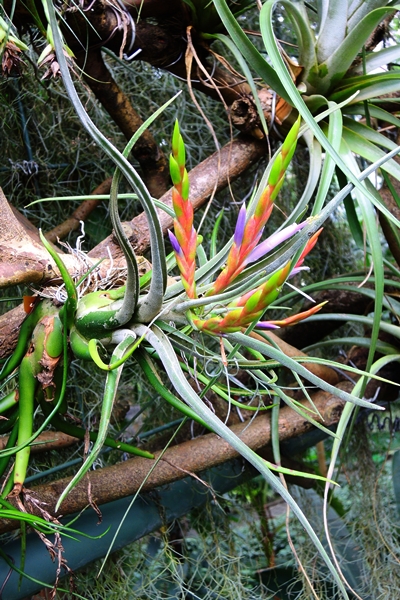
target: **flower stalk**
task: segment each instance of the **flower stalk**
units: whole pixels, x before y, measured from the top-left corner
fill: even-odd
[[[263,242],[259,243],[265,227],[273,208],[273,204],[282,185],[287,169],[296,147],[300,122],[299,118],[292,127],[281,149],[272,166],[267,184],[256,205],[253,213],[249,216],[245,204],[240,209],[235,229],[233,243],[227,258],[226,265],[205,296],[216,295],[229,287],[247,265],[255,262],[282,243],[303,229],[307,222],[294,223],[273,234]],[[290,261],[262,284],[230,302],[224,307],[213,308],[208,314],[204,314],[204,308],[187,312],[187,318],[195,329],[213,335],[223,335],[240,331],[250,325],[264,329],[272,329],[293,324],[320,310],[324,303],[298,314],[281,320],[271,321],[261,320],[266,310],[277,298],[284,283],[291,274],[300,270],[306,256],[314,246],[321,230],[309,239],[294,267]],[[197,298],[195,281],[197,234],[193,225],[193,209],[189,199],[189,182],[185,164],[185,148],[177,121],[174,127],[170,160],[170,173],[173,184],[172,199],[175,213],[174,226],[174,233],[169,232],[170,241],[174,251],[182,282],[189,299]]]
[[[174,233],[169,231],[169,237],[174,251],[182,282],[189,298],[193,299],[197,297],[196,293],[195,276],[196,265],[195,262],[197,242],[197,234],[193,226],[193,208],[189,198],[189,183],[187,171],[185,167],[185,146],[179,128],[177,120],[175,123],[172,142],[172,153],[170,156],[170,173],[173,184],[172,195],[172,202],[175,213],[174,226]]]
[[[226,265],[209,291],[207,295],[216,295],[228,287],[244,269],[249,263],[254,262],[277,245],[295,233],[298,229],[292,232],[286,228],[287,237],[273,239],[274,235],[260,245],[258,252],[254,252],[260,240],[273,208],[273,204],[279,192],[284,180],[285,174],[297,145],[297,138],[300,125],[300,118],[298,118],[292,127],[282,146],[281,150],[274,162],[269,176],[267,185],[258,201],[253,214],[247,219],[247,208],[243,205],[240,211],[235,231],[233,244],[227,258]]]

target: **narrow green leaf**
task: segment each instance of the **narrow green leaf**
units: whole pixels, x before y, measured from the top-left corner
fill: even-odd
[[[73,84],[66,59],[63,50],[63,44],[57,23],[54,5],[50,0],[46,0],[45,4],[49,14],[51,30],[52,30],[57,58],[63,77],[63,81],[70,99],[83,125],[96,142],[117,165],[137,194],[142,204],[149,223],[152,256],[153,274],[152,282],[153,290],[165,290],[167,277],[164,242],[161,226],[154,204],[146,187],[134,168],[127,160],[96,127],[89,117],[81,102]],[[139,307],[144,320],[151,320],[161,307],[159,299],[160,294],[156,293],[151,299],[147,297]]]
[[[181,370],[174,351],[167,337],[156,327],[149,328],[142,326],[137,326],[134,331],[140,336],[144,336],[149,344],[156,350],[170,379],[176,390],[185,400],[211,427],[264,476],[272,488],[276,490],[290,507],[310,537],[333,576],[345,599],[349,600],[347,593],[329,557],[323,547],[318,537],[298,505],[277,477],[272,474],[265,461],[253,451],[223,423],[219,419],[205,404],[192,388]]]
[[[284,83],[293,103],[324,149],[330,153],[337,165],[354,185],[358,189],[376,206],[393,222],[393,215],[383,207],[369,191],[354,175],[347,165],[329,142],[311,114],[304,101],[301,97],[288,72],[277,47],[272,26],[272,13],[276,0],[267,0],[262,9],[260,15],[260,23],[262,36],[271,60],[275,66],[281,77],[283,83]]]
[[[57,511],[65,498],[84,476],[96,459],[102,448],[106,437],[114,401],[115,397],[117,393],[119,380],[123,369],[123,365],[115,369],[108,372],[105,387],[97,439],[83,464],[68,484],[61,494],[57,502],[55,509]],[[113,352],[110,363],[114,363],[121,359],[125,353],[136,340],[136,337],[133,333],[132,337],[127,337],[117,346]]]
[[[346,37],[348,0],[334,0],[326,3],[324,7],[324,17],[322,27],[319,31],[316,47],[317,59],[316,64],[324,63],[340,46]]]
[[[233,41],[249,64],[251,65],[262,79],[268,85],[281,97],[290,103],[288,95],[277,74],[273,68],[269,65],[244,33],[224,0],[212,0],[222,21]]]
[[[325,77],[320,77],[317,88],[320,93],[327,93],[335,84],[341,80],[351,65],[375,28],[388,13],[393,12],[393,8],[383,7],[374,10],[365,15],[346,36],[342,43],[335,49],[333,53],[326,57],[324,64],[319,64],[319,69],[327,72]],[[335,35],[332,29],[329,33],[330,36]],[[336,6],[339,2],[330,2]]]
[[[309,77],[309,73],[315,71],[318,63],[315,48],[315,38],[313,30],[310,25],[305,8],[302,3],[294,3],[289,0],[281,0],[280,4],[285,7],[295,32],[296,38],[298,42],[299,52],[299,64],[303,66],[303,71],[301,75],[301,80],[306,83]],[[347,1],[345,0],[338,0],[341,2]]]
[[[387,65],[387,64],[395,61],[400,58],[400,45],[395,45],[373,52],[367,54],[365,62],[366,72],[369,73],[374,70]],[[359,74],[360,76],[363,72],[363,64],[359,62],[349,73],[351,76]]]
[[[312,215],[316,215],[320,212],[328,194],[328,192],[332,182],[332,178],[336,167],[335,162],[328,152],[325,156],[323,167],[321,172],[321,176],[317,194],[312,210]],[[343,126],[342,121],[342,115],[339,110],[332,113],[329,118],[329,123],[327,137],[332,146],[336,151],[340,151],[340,146]],[[327,105],[332,106],[335,104],[330,102]]]
[[[374,144],[367,140],[366,137],[361,135],[352,129],[345,127],[343,129],[343,139],[353,153],[363,157],[372,163],[385,156],[385,152],[381,150]],[[397,179],[400,180],[400,165],[393,160],[388,160],[380,167]]]
[[[329,99],[339,103],[358,91],[359,93],[352,103],[374,99],[384,95],[393,93],[400,89],[400,73],[389,72],[375,75],[373,74],[361,77],[359,82],[350,82],[350,80],[344,80],[345,85],[340,88],[329,95]]]
[[[368,106],[368,111],[371,117],[373,117],[381,121],[395,125],[396,127],[400,127],[400,119],[391,113],[379,107],[369,103]],[[365,115],[365,108],[363,103],[358,104],[354,104],[350,106],[347,106],[343,113],[347,115],[351,114],[356,115]]]

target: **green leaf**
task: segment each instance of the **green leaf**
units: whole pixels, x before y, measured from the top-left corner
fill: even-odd
[[[212,0],[215,6],[221,19],[229,34],[243,56],[254,69],[267,85],[271,87],[278,95],[287,101],[290,102],[287,92],[275,70],[269,65],[244,33],[224,0]]]
[[[340,46],[345,38],[347,25],[347,10],[348,0],[336,0],[326,2],[323,8],[324,16],[318,35],[318,40],[316,46],[317,59],[316,63],[320,64],[325,62]]]
[[[106,381],[99,426],[97,438],[89,454],[81,467],[68,484],[61,494],[57,502],[55,509],[57,511],[65,498],[84,476],[96,459],[102,449],[106,436],[114,401],[118,390],[118,384],[124,365],[108,372]],[[131,337],[127,336],[114,350],[111,359],[110,364],[114,363],[121,359],[130,346],[135,342],[136,336],[132,335]]]
[[[181,370],[174,351],[167,337],[161,330],[154,326],[150,329],[141,325],[134,328],[138,336],[144,336],[149,344],[155,349],[162,362],[170,380],[178,393],[197,414],[212,427],[214,431],[229,443],[232,447],[255,467],[266,479],[272,488],[276,490],[290,507],[310,537],[334,578],[345,599],[349,600],[345,589],[329,557],[312,527],[298,505],[278,478],[272,474],[265,461],[252,450],[223,423],[218,418],[199,397],[190,385]],[[282,471],[278,466],[277,470]]]
[[[271,21],[272,13],[276,0],[267,0],[262,9],[260,15],[260,23],[262,36],[271,60],[275,66],[280,75],[294,106],[296,107],[303,118],[325,150],[330,153],[337,165],[354,185],[358,189],[363,192],[370,201],[375,205],[391,220],[396,222],[391,213],[382,206],[373,195],[354,175],[345,162],[332,146],[329,142],[316,122],[294,84],[288,72],[277,47]]]
[[[368,53],[366,57],[365,62],[366,73],[369,73],[374,70],[384,66],[392,62],[396,61],[400,59],[400,45],[394,45],[380,50],[375,52]],[[363,70],[364,66],[361,60],[361,62],[354,66],[349,72],[349,76],[359,75],[363,74]]]
[[[301,81],[307,81],[309,73],[317,68],[317,56],[315,50],[315,38],[314,33],[310,25],[304,6],[300,3],[294,3],[288,0],[283,0],[279,3],[285,7],[294,29],[298,43],[299,51],[299,64],[302,65],[303,69],[301,76]],[[347,0],[339,0],[343,1]]]
[[[349,2],[348,19],[348,31],[350,31],[366,16],[373,10],[379,8],[386,6],[386,7],[393,6],[392,10],[396,10],[396,6],[394,2],[389,0],[353,0]]]
[[[227,334],[227,338],[233,342],[239,344],[245,348],[251,348],[272,359],[275,360],[283,366],[291,370],[320,388],[338,397],[344,401],[353,403],[367,408],[382,409],[366,400],[355,398],[353,395],[343,391],[323,381],[309,371],[301,364],[270,345],[249,337],[242,333]]]
[[[332,178],[336,167],[335,162],[328,152],[325,157],[318,189],[317,195],[312,208],[312,215],[316,215],[320,212],[327,197],[330,186],[332,182]],[[337,110],[330,115],[329,120],[328,132],[327,137],[332,146],[336,151],[340,151],[340,146],[343,127],[341,110]],[[328,106],[334,106],[334,103],[329,102]]]
[[[398,91],[400,88],[400,72],[388,72],[386,73],[374,74],[351,78],[343,81],[344,85],[329,95],[329,99],[336,102],[341,102],[359,90],[359,93],[352,103],[360,102],[364,100],[368,100],[379,97],[383,95]]]
[[[343,129],[343,140],[345,141],[352,152],[366,159],[372,163],[385,156],[385,152],[369,141],[363,136],[352,129],[345,127]],[[398,180],[400,180],[400,165],[393,160],[388,160],[380,167],[389,173]],[[392,143],[386,138],[387,142]]]
[[[368,103],[368,111],[371,117],[373,117],[381,121],[389,123],[395,125],[396,127],[400,127],[400,119],[395,116],[391,113],[381,108],[370,103]],[[358,115],[365,115],[365,106],[363,102],[359,104],[354,104],[350,106],[347,106],[343,113],[347,115],[349,114]]]
[[[383,7],[374,10],[367,14],[359,21],[333,53],[325,57],[325,62],[319,65],[320,73],[322,68],[325,75],[319,78],[318,85],[314,84],[319,93],[326,93],[336,84],[341,80],[351,65],[375,28],[388,13],[393,12],[393,8]],[[334,35],[334,29],[327,34],[330,36]],[[340,4],[336,1],[329,4],[336,5]]]
[[[153,270],[152,287],[157,293],[140,301],[138,311],[144,321],[150,321],[161,308],[160,295],[158,291],[166,289],[167,275],[163,234],[158,215],[151,197],[146,187],[136,171],[127,160],[96,127],[89,117],[74,87],[63,50],[63,44],[57,23],[54,5],[50,0],[46,0],[45,4],[49,14],[51,30],[52,30],[57,58],[63,77],[63,81],[72,104],[83,125],[95,141],[114,162],[121,171],[138,196],[146,214],[150,231],[151,251]]]
[[[397,146],[390,138],[382,134],[378,131],[369,126],[364,123],[345,117],[344,120],[344,124],[346,129],[350,129],[361,137],[370,142],[374,145],[379,147],[380,146],[389,150],[394,150]]]

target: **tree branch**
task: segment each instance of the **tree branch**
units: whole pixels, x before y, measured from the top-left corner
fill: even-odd
[[[154,464],[154,460],[135,458],[113,466],[89,472],[85,480],[79,483],[63,502],[61,511],[64,516],[81,510],[88,505],[88,483],[90,482],[92,499],[100,505],[135,493]],[[145,483],[141,491],[146,492],[159,486],[168,484],[185,477],[187,471],[197,473],[227,461],[237,456],[236,451],[224,440],[214,434],[208,434],[170,448],[165,452],[164,456],[168,462],[161,460]],[[230,428],[255,452],[267,446],[271,439],[270,414],[265,414],[256,418],[250,425],[238,424]],[[313,413],[314,418],[328,427],[337,423],[340,417],[344,403],[336,397],[324,392],[318,392],[312,396],[318,413]],[[313,429],[311,424],[287,406],[280,410],[279,427],[279,441],[291,439]],[[39,502],[45,503],[48,513],[55,515],[55,506],[61,493],[71,479],[65,478],[60,480],[32,488],[31,492]],[[0,533],[18,526],[18,522],[0,521]],[[350,392],[352,385],[348,382],[343,382],[337,386]]]

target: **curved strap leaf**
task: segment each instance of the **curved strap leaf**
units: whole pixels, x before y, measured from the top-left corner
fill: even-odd
[[[384,66],[392,62],[399,60],[400,56],[400,45],[395,45],[382,49],[375,52],[367,53],[365,61],[365,68],[367,74],[374,70]],[[352,75],[362,75],[364,67],[363,62],[360,62],[351,69],[349,73]]]
[[[100,422],[96,440],[90,453],[81,467],[69,483],[60,496],[55,509],[57,511],[67,495],[77,484],[84,476],[96,459],[100,452],[107,436],[107,432],[114,400],[117,393],[118,385],[124,364],[116,369],[108,371],[103,399]],[[128,349],[136,341],[136,335],[128,336],[115,348],[110,361],[111,364],[120,360]]]
[[[225,0],[212,0],[224,25],[228,31],[232,39],[246,60],[256,71],[263,79],[265,83],[269,86],[281,97],[289,103],[290,99],[285,88],[276,72],[265,60],[248,38],[239,25],[236,19],[230,10]]]
[[[323,63],[338,48],[345,38],[347,25],[347,20],[348,0],[325,1],[323,8],[323,17],[318,35],[318,40],[316,46],[316,51],[318,59],[316,63]]]
[[[267,0],[262,9],[260,15],[260,23],[262,36],[270,58],[280,75],[291,98],[293,104],[298,110],[309,127],[323,147],[332,157],[338,166],[352,183],[358,189],[382,212],[393,222],[397,223],[392,214],[381,205],[378,204],[375,198],[353,173],[346,163],[331,145],[316,122],[292,81],[277,47],[272,26],[272,14],[276,0]],[[396,151],[387,155],[388,159],[395,155]],[[375,169],[380,165],[375,164]]]
[[[356,398],[344,391],[339,389],[332,385],[327,383],[309,371],[299,363],[293,359],[285,355],[279,350],[273,347],[248,336],[242,333],[235,333],[233,334],[227,334],[227,338],[234,343],[240,344],[241,346],[250,348],[255,350],[266,356],[275,360],[283,366],[291,370],[312,383],[316,386],[338,397],[344,401],[353,403],[370,409],[374,408],[378,410],[382,410],[382,408],[374,405],[368,401]]]
[[[109,206],[111,222],[114,229],[115,235],[124,254],[127,267],[127,274],[126,287],[122,304],[115,314],[114,319],[118,322],[119,326],[125,325],[132,317],[136,309],[138,301],[140,288],[139,279],[139,271],[135,254],[131,245],[123,229],[119,215],[118,208],[118,188],[121,175],[121,171],[117,168],[115,171],[112,181]],[[113,305],[109,307],[112,309]]]
[[[64,283],[67,294],[67,301],[65,305],[66,317],[68,327],[72,324],[76,312],[78,299],[76,286],[67,269],[61,257],[47,240],[39,228],[39,235],[42,242],[48,252],[56,264],[59,270]]]
[[[55,9],[51,0],[46,0],[45,4],[48,10],[57,58],[68,95],[83,125],[92,137],[113,161],[121,171],[138,196],[148,219],[149,226],[154,279],[153,290],[157,290],[157,295],[142,306],[142,315],[145,320],[151,320],[161,307],[160,299],[166,287],[167,275],[163,235],[157,212],[147,189],[137,172],[127,160],[96,127],[89,117],[79,98],[74,86],[64,54],[62,41],[56,19]],[[155,304],[159,305],[157,311]]]
[[[176,390],[190,407],[219,435],[229,443],[232,447],[255,467],[265,478],[272,488],[276,490],[293,511],[307,532],[333,576],[345,599],[349,599],[343,584],[338,576],[335,568],[312,527],[298,505],[281,482],[271,471],[264,460],[253,451],[220,420],[205,404],[192,388],[181,370],[174,351],[166,335],[157,327],[150,328],[140,325],[134,328],[138,336],[144,336],[146,340],[156,351],[167,373],[169,378]]]
[[[299,63],[303,68],[301,75],[300,80],[305,82],[308,80],[310,72],[314,72],[318,67],[318,63],[315,48],[315,38],[313,30],[311,29],[307,14],[303,3],[294,3],[289,0],[281,0],[280,4],[284,5],[294,28],[296,37],[298,41],[299,53]],[[347,2],[347,0],[338,0],[342,2]]]
[[[383,7],[374,10],[370,12],[357,22],[355,26],[348,34],[340,45],[336,47],[335,51],[331,54],[326,56],[324,61],[319,67],[318,89],[320,93],[326,93],[336,83],[341,80],[347,71],[375,28],[388,13],[393,12],[393,8]],[[334,2],[329,3],[335,6],[339,4],[337,0]],[[330,36],[332,36],[334,29],[330,30]]]

